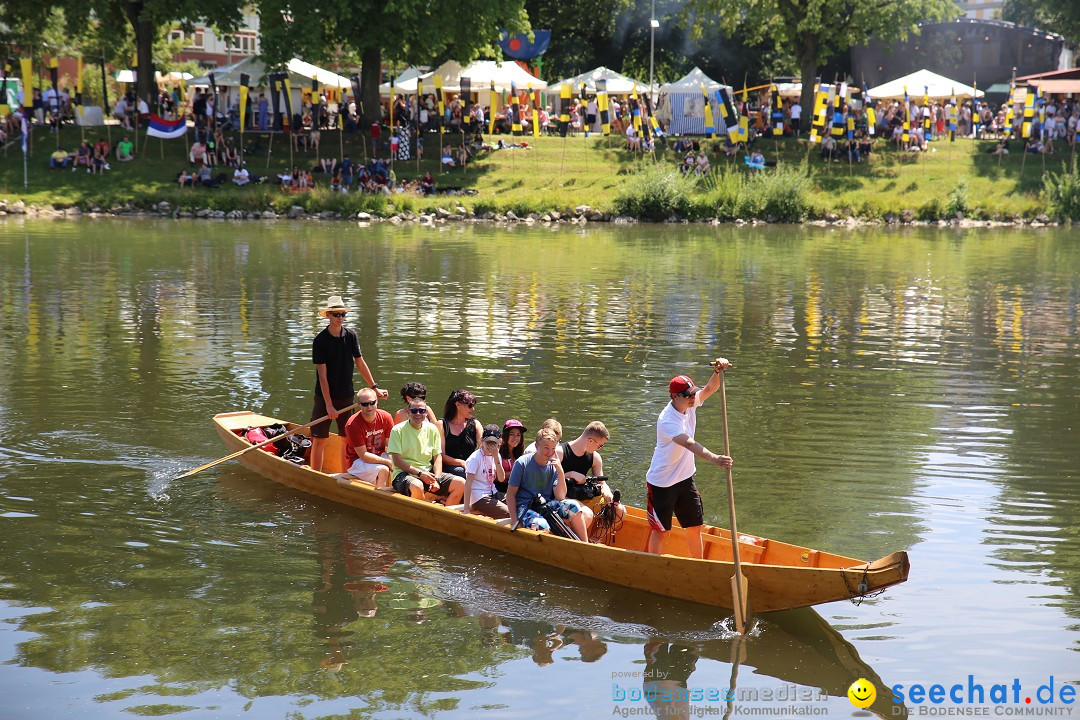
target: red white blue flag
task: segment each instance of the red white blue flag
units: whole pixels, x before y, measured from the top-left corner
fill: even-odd
[[[186,119],[172,120],[168,120],[152,114],[149,117],[149,123],[147,131],[147,136],[152,137],[166,139],[170,139],[182,137],[186,134],[187,128]]]

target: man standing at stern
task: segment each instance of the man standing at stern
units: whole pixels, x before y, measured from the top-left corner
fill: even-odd
[[[694,481],[696,456],[723,468],[732,467],[732,460],[729,456],[715,454],[694,439],[697,424],[696,411],[720,386],[721,373],[732,366],[724,357],[713,361],[714,375],[704,387],[698,387],[687,375],[679,375],[671,379],[669,386],[670,401],[659,415],[657,423],[657,442],[647,475],[649,535],[648,553],[661,554],[670,529],[673,513],[684,529],[690,558],[703,558],[701,531],[704,520],[701,499]]]
[[[328,415],[327,420],[312,426],[311,468],[321,472],[324,467],[325,442],[329,435],[331,419],[337,420],[339,434],[344,435],[346,423],[353,411],[338,411],[354,404],[353,364],[380,400],[388,397],[388,393],[377,385],[366,362],[362,356],[357,335],[352,329],[345,327],[345,319],[349,310],[340,296],[330,296],[318,314],[330,322],[314,339],[312,345],[312,359],[317,371],[313,409],[311,417],[312,421]],[[346,470],[345,459],[346,445],[342,443],[338,470]]]

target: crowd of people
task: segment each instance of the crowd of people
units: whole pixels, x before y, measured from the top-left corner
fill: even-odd
[[[589,422],[573,440],[563,440],[563,425],[555,417],[543,421],[532,442],[526,445],[527,426],[516,417],[485,425],[476,417],[477,395],[466,389],[454,389],[448,396],[438,417],[427,401],[427,389],[422,383],[411,381],[399,389],[402,405],[393,415],[378,404],[390,394],[378,385],[362,353],[357,333],[344,323],[350,309],[340,296],[333,295],[318,312],[328,323],[312,342],[312,358],[316,372],[311,431],[310,467],[320,472],[332,466],[346,469],[335,477],[341,485],[363,483],[422,500],[497,519],[512,519],[513,524],[548,533],[560,525],[568,537],[582,541],[603,541],[601,517],[620,525],[626,512],[608,482],[600,452],[612,435],[601,420]],[[677,375],[668,385],[670,401],[657,418],[657,442],[646,479],[650,530],[649,552],[661,552],[675,516],[685,530],[690,557],[703,557],[700,533],[704,520],[700,496],[694,483],[695,457],[722,467],[731,467],[731,458],[711,452],[694,439],[698,408],[719,388],[721,372],[732,366],[718,357],[709,383],[699,387],[687,375]],[[326,454],[330,428],[333,421],[343,439],[340,457],[331,463]],[[367,384],[357,394],[353,382],[354,369]]]

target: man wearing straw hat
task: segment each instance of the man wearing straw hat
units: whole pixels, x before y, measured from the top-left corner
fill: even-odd
[[[345,425],[353,411],[339,412],[337,408],[344,408],[354,404],[353,365],[380,399],[388,397],[388,392],[378,387],[366,362],[362,356],[357,335],[352,329],[345,327],[345,318],[349,310],[340,296],[330,296],[324,307],[317,311],[319,315],[329,320],[328,324],[314,339],[312,345],[312,360],[316,367],[317,375],[311,421],[329,415],[327,420],[312,426],[311,468],[322,472],[324,465],[325,440],[329,437],[331,419],[336,419],[339,435],[345,435]],[[346,445],[342,442],[339,469],[344,469]]]
[[[701,500],[694,481],[696,469],[695,456],[721,467],[730,467],[733,461],[729,456],[715,454],[695,440],[697,408],[720,387],[720,373],[733,366],[725,359],[720,357],[713,363],[714,375],[704,387],[698,387],[687,375],[679,375],[671,379],[669,386],[670,401],[657,418],[657,442],[647,475],[648,505],[647,513],[650,529],[647,552],[660,554],[672,525],[672,515],[676,517],[683,528],[688,545],[689,557],[700,559],[703,555],[701,533],[704,517]]]

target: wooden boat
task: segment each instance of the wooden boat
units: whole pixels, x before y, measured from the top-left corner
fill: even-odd
[[[685,557],[686,543],[676,523],[665,547],[669,554],[655,555],[644,552],[649,531],[645,510],[628,505],[625,522],[611,545],[584,543],[526,529],[511,531],[510,520],[499,521],[401,495],[360,482],[343,485],[331,474],[341,469],[329,466],[326,473],[292,463],[262,450],[251,450],[238,458],[243,465],[280,484],[343,504],[618,585],[722,608],[733,608],[731,578],[734,572],[729,531],[706,524],[703,529],[704,560]],[[740,557],[749,588],[748,605],[750,612],[765,612],[803,607],[864,596],[905,581],[909,572],[908,553],[901,551],[870,562],[740,533]],[[238,434],[242,429],[280,424],[295,430],[299,425],[245,411],[215,414],[214,425],[230,452],[242,450],[250,444]],[[326,458],[332,462],[340,456],[340,437],[332,433],[326,444]]]

